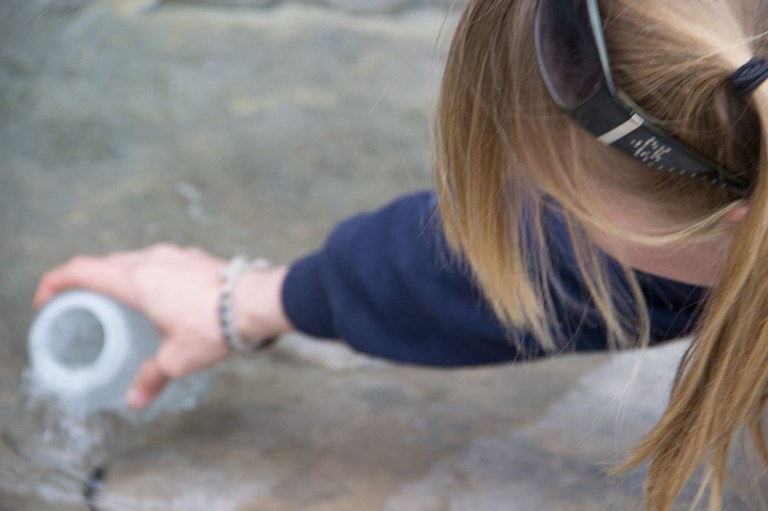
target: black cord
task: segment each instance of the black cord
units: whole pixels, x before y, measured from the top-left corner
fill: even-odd
[[[105,465],[99,465],[92,469],[88,477],[84,482],[82,488],[82,493],[89,511],[98,511],[95,502],[99,492],[105,483],[107,471]]]

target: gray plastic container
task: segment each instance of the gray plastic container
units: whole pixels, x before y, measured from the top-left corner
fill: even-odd
[[[57,395],[63,404],[89,414],[95,410],[125,409],[124,397],[142,362],[156,352],[161,338],[160,334],[146,318],[132,309],[106,296],[82,290],[75,290],[58,295],[44,307],[32,323],[28,339],[28,350],[32,381],[41,391]]]

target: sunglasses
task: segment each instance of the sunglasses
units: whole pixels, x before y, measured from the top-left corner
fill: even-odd
[[[538,0],[535,17],[535,40],[539,69],[551,96],[560,109],[604,144],[614,147],[651,168],[704,180],[714,185],[723,187],[743,196],[748,192],[748,183],[711,159],[701,154],[656,126],[645,113],[624,94],[616,89],[612,75],[597,0]]]

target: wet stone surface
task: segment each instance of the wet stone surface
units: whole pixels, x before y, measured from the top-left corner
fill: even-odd
[[[26,363],[25,334],[33,313],[29,306],[37,277],[46,269],[77,253],[107,253],[162,241],[201,246],[226,257],[241,252],[287,262],[316,247],[335,223],[358,211],[376,207],[401,194],[431,185],[430,123],[455,3],[449,0],[281,2],[266,0],[11,0],[0,3],[0,419],[0,430],[13,423],[21,372]],[[625,387],[639,356],[577,357],[511,367],[445,371],[386,366],[304,338],[289,338],[265,357],[232,360],[216,370],[196,409],[165,416],[138,431],[108,462],[102,487],[90,486],[92,502],[102,510],[266,511],[311,510],[619,510],[640,508],[641,473],[613,480],[604,473],[655,420],[664,401],[680,344],[651,353],[628,391]],[[11,444],[0,442],[0,511],[83,510],[88,469],[57,478]]]

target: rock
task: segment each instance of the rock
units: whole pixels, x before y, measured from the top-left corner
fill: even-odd
[[[356,13],[382,13],[387,14],[402,13],[416,9],[429,8],[444,10],[460,10],[465,2],[457,0],[316,0],[295,0],[295,3],[316,6],[325,6]],[[165,6],[181,5],[200,6],[219,8],[257,9],[277,7],[291,2],[284,0],[158,0]],[[122,0],[126,1],[152,1],[150,0]]]

